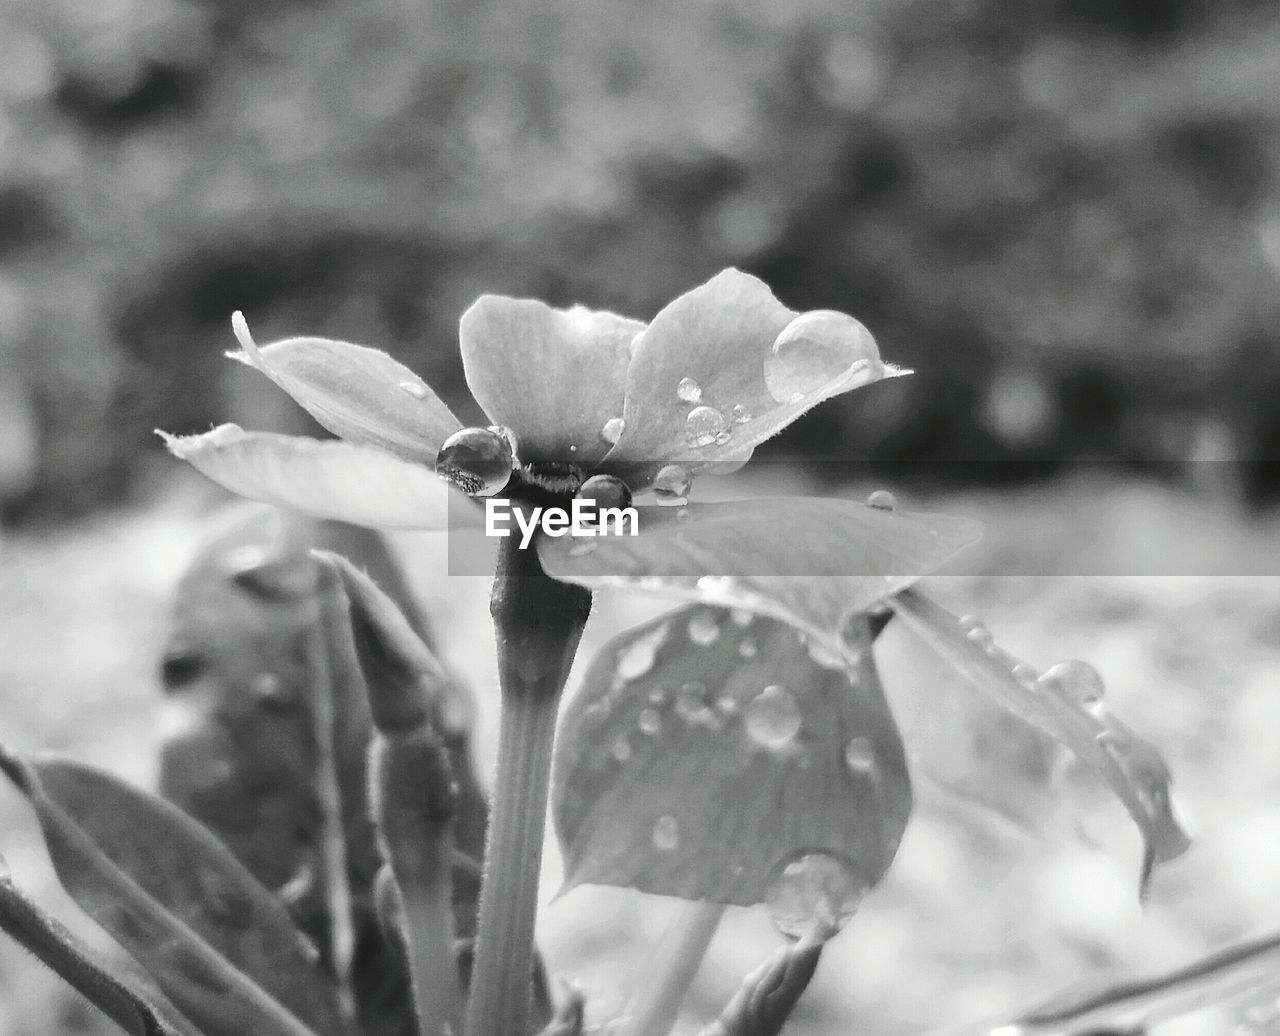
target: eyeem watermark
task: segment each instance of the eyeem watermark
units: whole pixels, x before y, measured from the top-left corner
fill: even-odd
[[[568,511],[562,507],[535,507],[530,511],[513,506],[507,498],[490,498],[485,500],[485,534],[490,537],[510,537],[517,528],[521,537],[519,549],[527,549],[539,529],[550,537],[572,536],[579,537],[638,535],[638,513],[635,507],[601,507],[596,500],[588,498],[574,498]]]

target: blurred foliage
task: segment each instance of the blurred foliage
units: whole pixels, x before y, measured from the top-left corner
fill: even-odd
[[[1090,457],[1177,466],[1201,460],[1243,460],[1254,493],[1280,483],[1280,306],[1275,285],[1280,261],[1280,13],[1264,0],[789,0],[626,1],[602,7],[575,0],[512,8],[489,2],[390,0],[13,0],[0,11],[0,502],[9,518],[81,510],[127,487],[158,426],[189,433],[225,418],[277,429],[298,421],[267,387],[224,361],[230,311],[243,308],[260,340],[309,331],[392,350],[468,412],[456,350],[456,318],[478,293],[495,291],[610,307],[642,317],[728,263],[764,276],[789,306],[849,310],[873,328],[887,357],[923,371],[827,407],[774,447],[786,452],[839,440],[853,456],[898,461],[1028,460],[1035,466]]]

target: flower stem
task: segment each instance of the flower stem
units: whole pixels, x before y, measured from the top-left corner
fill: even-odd
[[[667,1036],[675,1024],[680,1008],[718,928],[725,909],[725,905],[705,902],[682,903],[679,912],[660,940],[648,979],[632,1000],[620,1036]]]
[[[534,550],[521,550],[514,536],[502,541],[491,605],[496,632],[502,707],[497,768],[485,857],[476,946],[466,1030],[470,1036],[528,1036],[534,956],[533,936],[557,708],[591,604],[589,591],[552,580],[543,572]]]

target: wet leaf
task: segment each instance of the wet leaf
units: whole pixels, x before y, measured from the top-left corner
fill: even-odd
[[[823,311],[802,315],[780,304],[762,280],[729,268],[665,306],[637,339],[627,375],[623,433],[602,467],[623,477],[635,488],[648,483],[659,466],[679,459],[695,469],[748,456],[753,448],[826,399],[880,379],[887,373],[871,335],[855,319]],[[774,348],[781,334],[798,328],[802,333],[783,340],[781,358]]]
[[[327,978],[317,966],[313,948],[296,930],[282,904],[258,884],[217,840],[174,806],[131,787],[110,776],[72,762],[49,758],[29,760],[5,751],[0,756],[0,767],[28,798],[37,813],[58,878],[77,903],[140,961],[181,1011],[210,1036],[251,1032],[273,1036],[305,1036],[311,1030],[324,1034],[343,1032]]]
[[[8,877],[0,877],[0,928],[58,975],[130,1036],[202,1036],[166,1002],[163,1011],[158,1005],[164,998],[157,989],[134,989],[134,979],[124,980],[117,976],[119,969],[114,962],[99,962],[96,953],[85,946],[56,920],[14,886]]]
[[[233,316],[233,325],[243,350],[231,356],[260,370],[312,415],[324,428],[353,444],[381,448],[405,460],[433,465],[441,444],[462,425],[424,381],[385,352],[345,342],[315,337],[298,337],[283,340],[257,348],[240,313]]]
[[[254,432],[248,433],[235,424],[224,424],[203,435],[175,436],[159,432],[171,452],[229,491],[251,499],[293,509],[313,517],[333,519],[380,528],[444,530],[452,520],[460,522],[476,511],[473,502],[451,488],[426,467],[409,463],[382,451],[345,442]],[[457,495],[457,504],[450,508],[450,495]]]
[[[646,325],[611,313],[576,307],[566,310],[554,309],[539,301],[488,295],[483,296],[462,315],[460,326],[461,351],[468,385],[491,420],[514,430],[521,462],[557,461],[592,468],[614,445],[602,435],[607,420],[622,416],[626,377],[633,341]]]
[[[866,619],[850,623],[847,657],[837,661],[780,622],[696,605],[619,635],[600,650],[566,711],[557,743],[553,800],[555,824],[565,857],[566,889],[589,881],[696,900],[748,905],[764,901],[777,868],[801,850],[827,851],[864,890],[878,882],[895,853],[912,804],[901,740],[883,698],[870,651],[870,631]]]
[[[794,625],[839,651],[839,636],[849,615],[859,613],[931,572],[980,535],[976,523],[959,517],[883,510],[855,502],[820,498],[766,498],[728,503],[639,508],[638,536],[601,536],[593,539],[538,537],[538,551],[545,570],[553,577],[594,588],[615,587],[718,605],[750,609]]]
[[[1039,672],[993,644],[988,633],[960,620],[915,591],[906,591],[889,602],[903,622],[979,690],[994,697],[1005,709],[1063,744],[1100,775],[1120,799],[1142,833],[1144,850],[1139,882],[1140,894],[1144,896],[1154,865],[1177,858],[1190,844],[1172,812],[1169,796],[1170,774],[1158,751],[1105,709],[1092,709],[1069,695],[1058,681],[1039,679]]]

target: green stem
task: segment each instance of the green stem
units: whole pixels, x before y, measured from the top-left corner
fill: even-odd
[[[497,639],[502,706],[498,758],[484,866],[476,946],[466,1030],[469,1036],[528,1036],[534,956],[533,936],[557,708],[591,604],[590,592],[546,577],[533,550],[521,550],[515,537],[503,540],[491,605]]]
[[[666,1036],[673,1028],[683,1002],[718,928],[725,909],[723,904],[700,902],[682,903],[679,912],[660,940],[656,951],[654,965],[643,987],[637,991],[626,1013],[627,1018],[618,1036]]]

